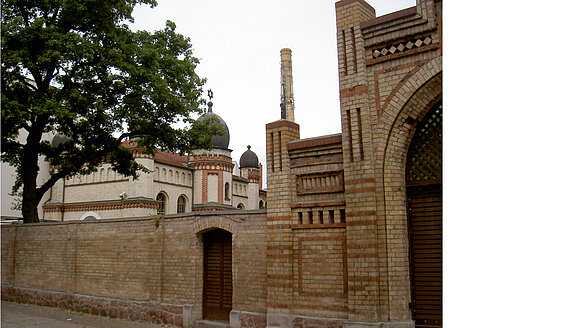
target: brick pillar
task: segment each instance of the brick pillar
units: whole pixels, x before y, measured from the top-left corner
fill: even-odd
[[[339,60],[339,78],[342,130],[347,232],[348,291],[348,303],[349,319],[360,321],[379,321],[381,316],[379,284],[380,269],[378,259],[379,250],[374,163],[371,124],[371,110],[368,100],[368,90],[366,78],[366,65],[364,55],[364,42],[359,23],[375,18],[375,10],[363,0],[344,0],[336,3],[337,35],[337,44]]]
[[[288,120],[280,120],[266,125],[267,150],[268,207],[267,212],[267,282],[268,298],[267,302],[268,310],[267,322],[268,327],[289,327],[291,323],[289,317],[292,305],[292,242],[291,215],[292,189],[295,185],[292,180],[289,164],[289,157],[287,149],[287,142],[299,139],[299,125]]]

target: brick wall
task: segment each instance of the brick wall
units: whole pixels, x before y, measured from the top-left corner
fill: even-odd
[[[361,33],[361,23],[375,18],[375,10],[363,1],[341,1],[336,4],[337,30],[337,47],[339,51],[339,77],[342,124],[342,140],[346,210],[346,245],[348,293],[348,317],[355,320],[370,321],[379,321],[379,269],[377,261],[377,218],[375,180],[376,173],[373,163],[373,145],[371,125],[372,117],[368,102],[368,82],[366,78],[366,64],[364,56],[364,40]]]
[[[160,219],[101,220],[97,222],[71,222],[2,226],[2,299],[62,307],[88,313],[189,326],[202,315],[203,262],[203,246],[202,233],[210,229],[218,228],[233,232],[233,310],[244,311],[265,320],[266,304],[266,251],[265,210],[241,212],[237,211],[203,214],[194,216],[178,215]]]

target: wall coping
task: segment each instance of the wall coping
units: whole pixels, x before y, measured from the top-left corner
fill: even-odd
[[[96,221],[76,220],[72,220],[56,222],[41,222],[24,224],[20,223],[2,224],[1,227],[26,227],[47,226],[77,224],[93,224],[106,223],[123,222],[142,221],[151,220],[154,218],[160,217],[164,219],[175,219],[203,217],[213,216],[218,217],[237,217],[249,215],[267,215],[267,209],[243,210],[236,210],[211,211],[205,212],[193,212],[161,216],[156,215],[154,216],[125,218],[101,219]]]
[[[417,14],[417,6],[411,7],[394,12],[380,16],[376,18],[363,22],[360,25],[361,28],[365,28],[383,23],[385,23]]]

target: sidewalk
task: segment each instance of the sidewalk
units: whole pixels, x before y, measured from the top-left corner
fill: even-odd
[[[0,326],[3,328],[99,328],[115,328],[119,327],[128,328],[159,328],[176,327],[169,325],[155,325],[157,324],[130,321],[122,319],[115,319],[75,312],[69,310],[56,308],[14,303],[1,301],[1,322]]]

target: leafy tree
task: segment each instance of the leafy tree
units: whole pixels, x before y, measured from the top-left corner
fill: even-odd
[[[203,112],[202,86],[205,81],[194,72],[199,60],[193,57],[189,39],[177,33],[175,24],[168,21],[165,28],[157,32],[131,31],[127,23],[133,21],[131,14],[136,4],[156,5],[155,0],[2,0],[2,65],[2,160],[16,167],[17,175],[13,192],[22,191],[22,211],[24,222],[39,222],[37,208],[42,197],[59,179],[94,172],[101,163],[108,162],[118,173],[136,178],[145,168],[137,164],[129,150],[122,146],[122,141],[139,136],[139,146],[152,153],[158,148],[182,153],[191,149],[210,147],[213,134],[224,132],[210,120],[203,122],[194,120],[191,114]],[[44,156],[51,164],[50,180],[37,187],[39,156]],[[45,133],[63,136],[60,143],[52,143],[42,139]],[[177,122],[184,122],[184,128],[175,128]],[[27,139],[22,144],[18,140],[19,134]]]

